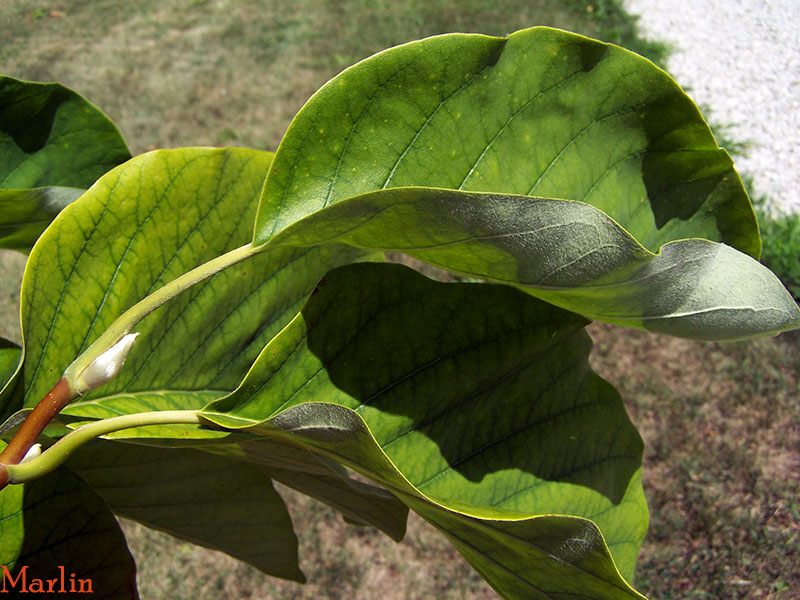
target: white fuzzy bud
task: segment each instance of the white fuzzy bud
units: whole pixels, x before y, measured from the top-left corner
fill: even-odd
[[[20,464],[30,461],[36,458],[41,455],[42,446],[38,442],[32,446],[28,450],[20,462]]]
[[[77,392],[82,393],[96,388],[108,382],[120,371],[135,340],[139,333],[125,334],[112,346],[92,361],[80,374],[77,379]]]

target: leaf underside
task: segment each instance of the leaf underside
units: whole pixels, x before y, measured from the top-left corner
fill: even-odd
[[[749,256],[726,245],[697,238],[668,242],[654,255],[604,213],[585,203],[552,199],[402,187],[349,199],[305,218],[276,236],[266,247],[314,247],[321,244],[347,244],[365,251],[400,251],[434,265],[471,276],[516,286],[547,301],[595,320],[700,340],[727,340],[773,334],[800,326],[800,311],[788,291],[771,271]]]
[[[166,450],[112,442],[100,442],[85,448],[69,460],[69,464],[117,514],[200,545],[225,552],[256,567],[268,574],[300,582],[306,581],[297,563],[297,541],[289,515],[283,501],[264,472],[254,466],[222,457],[205,455],[189,449]]]

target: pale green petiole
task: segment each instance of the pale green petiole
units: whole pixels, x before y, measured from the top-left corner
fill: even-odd
[[[228,267],[258,254],[264,248],[247,244],[213,259],[187,272],[166,284],[125,311],[64,371],[63,376],[67,381],[72,392],[77,396],[106,383],[117,374],[135,340],[135,335],[130,332],[142,319],[168,301],[187,289]]]
[[[10,484],[23,483],[43,476],[54,470],[66,461],[73,452],[86,443],[101,436],[118,431],[145,426],[177,424],[202,424],[197,410],[175,410],[173,411],[157,411],[118,416],[86,424],[71,432],[59,440],[55,444],[39,455],[25,460],[21,464],[6,465]]]
[[[248,244],[213,259],[187,272],[166,284],[125,311],[79,356],[65,370],[62,377],[26,418],[16,435],[0,454],[0,490],[9,483],[16,483],[40,476],[54,469],[65,460],[74,449],[89,439],[114,431],[148,424],[171,423],[160,419],[177,418],[179,423],[198,423],[196,415],[170,411],[154,413],[148,417],[147,413],[110,419],[89,425],[61,440],[39,457],[33,449],[38,437],[53,417],[75,398],[108,382],[119,372],[138,335],[130,332],[140,321],[163,304],[194,285],[211,277],[219,272],[264,250],[263,246],[258,247]],[[155,419],[148,422],[139,422],[136,418]]]

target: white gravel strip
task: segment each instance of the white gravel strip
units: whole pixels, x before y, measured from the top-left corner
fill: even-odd
[[[800,211],[800,0],[625,0],[626,10],[641,17],[639,22],[642,32],[648,37],[670,43],[674,49],[667,68],[698,103],[710,107],[712,120],[731,124],[733,139],[753,143],[748,157],[737,159],[738,170],[753,176],[756,193],[766,193],[785,211]]]

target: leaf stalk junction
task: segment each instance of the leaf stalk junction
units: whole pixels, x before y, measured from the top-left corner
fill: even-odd
[[[48,474],[66,461],[72,453],[81,446],[98,437],[119,431],[144,426],[179,424],[202,424],[198,410],[174,410],[172,411],[156,411],[123,415],[88,423],[74,430],[59,440],[37,457],[15,464],[5,465],[8,482],[13,484],[26,482]]]
[[[110,418],[86,425],[67,435],[38,457],[19,465],[47,425],[65,406],[78,397],[108,382],[119,372],[138,335],[131,330],[149,314],[185,290],[215,275],[222,270],[262,252],[264,247],[246,244],[196,267],[174,279],[126,310],[80,355],[66,368],[62,377],[27,416],[10,442],[0,454],[0,490],[10,483],[20,483],[45,474],[61,464],[77,447],[90,440],[114,431],[147,425],[199,422],[195,411],[161,411]]]

